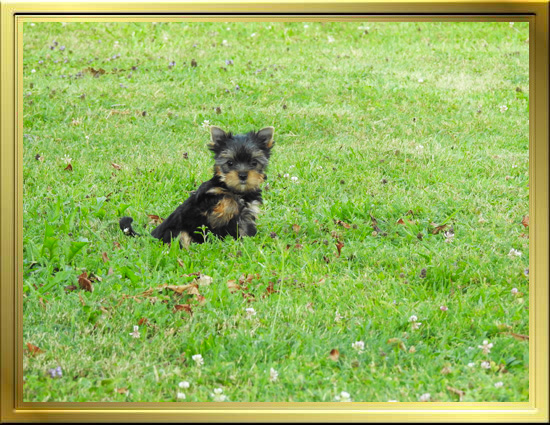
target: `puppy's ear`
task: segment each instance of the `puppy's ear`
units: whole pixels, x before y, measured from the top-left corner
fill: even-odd
[[[230,136],[225,131],[220,128],[216,126],[212,126],[210,127],[211,137],[211,141],[208,145],[209,149],[213,151],[217,151],[222,145]]]
[[[256,139],[260,144],[262,148],[264,148],[271,149],[274,144],[273,136],[274,134],[274,127],[271,126],[263,128],[256,133]]]

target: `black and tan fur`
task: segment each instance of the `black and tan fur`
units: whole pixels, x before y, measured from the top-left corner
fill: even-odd
[[[214,153],[214,176],[203,184],[165,220],[150,234],[168,244],[174,239],[178,239],[181,245],[186,247],[192,242],[203,243],[206,236],[202,230],[203,226],[211,233],[219,237],[229,236],[236,238],[255,235],[257,231],[255,222],[262,200],[260,185],[267,179],[265,172],[273,145],[274,127],[267,127],[259,131],[235,135],[225,132],[219,127],[211,126],[211,141],[207,147]],[[129,236],[139,235],[131,228],[133,218],[124,216],[120,221],[120,228]]]

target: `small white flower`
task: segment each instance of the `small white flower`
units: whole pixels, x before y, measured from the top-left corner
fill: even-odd
[[[202,366],[204,364],[204,360],[202,356],[203,355],[197,354],[192,356],[192,360],[194,360],[198,367]]]
[[[500,108],[500,112],[502,112],[502,113],[506,111],[507,109],[508,111],[508,107],[505,105],[501,105]]]
[[[473,362],[469,362],[467,366],[471,368],[475,366],[475,363]]]
[[[72,158],[70,158],[66,153],[62,159],[64,163],[65,162],[66,164],[70,164],[72,160]]]
[[[493,344],[487,342],[489,341],[485,340],[483,341],[483,345],[479,345],[478,348],[482,349],[483,353],[485,354],[489,354],[490,352],[490,350],[493,346]]]
[[[413,315],[409,317],[408,321],[411,322],[416,322],[418,319],[416,315]]]
[[[251,37],[255,37],[256,35],[256,33],[253,33],[252,32]]]
[[[343,316],[337,311],[336,310],[335,317],[335,322],[338,322],[342,320],[343,318]]]
[[[223,40],[222,43],[222,45],[227,45],[228,44],[227,40]]]
[[[178,392],[177,395],[177,399],[185,399],[186,397],[184,393]]]
[[[503,382],[499,381],[500,382],[497,382],[494,384],[495,388],[499,388],[503,387]]]
[[[509,22],[509,26],[512,27],[514,26],[514,22]]]
[[[33,69],[32,68],[31,73],[35,73],[36,71],[37,70]]]
[[[186,389],[190,387],[190,386],[189,382],[185,381],[183,381],[178,384],[179,388],[183,388]]]
[[[420,150],[424,149],[424,146],[419,144],[419,145],[416,146],[417,151],[418,150]]]
[[[256,315],[256,310],[255,312],[254,308],[248,308],[246,309],[247,317],[247,318],[251,318],[252,316]]]
[[[270,368],[270,381],[273,382],[277,380],[278,378],[278,373],[274,368]]]
[[[413,322],[411,328],[413,330],[415,330],[419,329],[422,324],[421,322]]]
[[[422,402],[426,402],[430,401],[431,395],[428,393],[424,393],[426,394],[422,394],[419,399]]]
[[[32,23],[29,25],[34,26],[35,26],[35,23]]]
[[[351,402],[350,394],[344,391],[343,390],[340,394],[340,395],[335,396],[335,400],[341,402]]]
[[[304,27],[305,28],[309,28],[309,25],[305,24]]]
[[[490,369],[491,367],[490,362],[488,361],[482,361],[481,364],[481,368],[486,369]]]
[[[201,128],[204,128],[209,129],[211,125],[210,124],[209,120],[204,120],[201,126],[203,127]]]
[[[134,327],[133,325],[133,332],[129,333],[129,335],[133,336],[135,338],[139,338],[140,336],[139,330],[139,326],[135,325]]]
[[[291,180],[294,182],[297,182],[298,181],[298,177],[294,176],[292,178],[291,176]]]
[[[399,402],[396,400],[388,400],[388,402]]]
[[[446,231],[444,232],[445,242],[448,243],[452,242],[455,236],[454,232]]]
[[[513,164],[512,167],[513,169],[518,167],[518,165],[517,164]]]
[[[423,83],[424,82],[423,78],[419,78],[418,81],[419,83]]]
[[[358,341],[353,343],[352,344],[352,348],[361,353],[364,349],[365,345],[363,341]]]
[[[282,176],[285,178],[287,178],[291,176],[287,173],[286,173]]]
[[[518,250],[516,250],[512,248],[507,255],[512,258],[515,256],[520,257],[522,256],[522,253]]]
[[[214,393],[210,395],[212,396],[215,402],[222,402],[227,400],[227,396],[223,394],[223,389],[221,388],[217,388],[213,390],[214,392]]]
[[[335,41],[334,37],[330,36],[328,36],[328,42],[331,43]]]
[[[515,295],[518,293],[518,289],[516,288],[512,288],[511,292],[514,296]]]

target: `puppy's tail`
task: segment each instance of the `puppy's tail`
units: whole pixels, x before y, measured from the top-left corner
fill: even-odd
[[[121,230],[122,230],[125,235],[133,237],[137,236],[141,236],[141,235],[133,230],[131,223],[133,222],[133,218],[129,217],[125,216],[127,217],[122,217],[119,221],[119,225]]]

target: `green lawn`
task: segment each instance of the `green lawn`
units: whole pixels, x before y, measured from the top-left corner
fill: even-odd
[[[26,23],[24,29],[24,343],[24,401],[337,401],[389,401],[528,401],[528,228],[521,222],[528,213],[528,23],[283,23]],[[148,215],[168,216],[212,171],[208,123],[237,133],[274,125],[276,135],[256,238],[216,240],[183,251],[175,244],[167,247],[151,237],[127,238],[118,230],[118,217],[131,215],[137,231],[146,235],[154,227]],[[49,372],[60,366],[61,376]],[[201,354],[203,365],[192,357]]]

